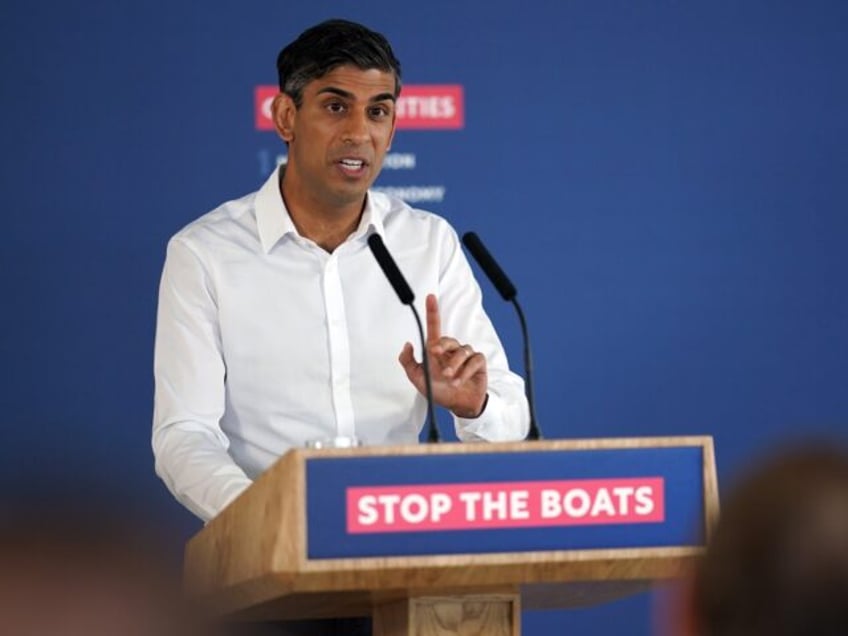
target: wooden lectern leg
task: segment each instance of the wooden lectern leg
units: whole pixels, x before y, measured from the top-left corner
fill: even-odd
[[[520,598],[518,594],[502,593],[498,594],[477,594],[453,596],[420,596],[378,605],[373,609],[373,636],[520,636]]]

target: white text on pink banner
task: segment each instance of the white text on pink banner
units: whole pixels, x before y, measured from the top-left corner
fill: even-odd
[[[664,480],[660,477],[638,477],[631,478],[587,479],[560,481],[541,481],[353,487],[346,489],[347,531],[352,534],[500,528],[655,523],[664,521]]]

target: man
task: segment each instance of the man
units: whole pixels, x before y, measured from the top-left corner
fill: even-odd
[[[380,234],[414,289],[426,293],[427,341],[435,402],[453,412],[457,434],[462,440],[517,440],[526,435],[528,420],[522,380],[509,371],[504,352],[481,304],[481,295],[453,231],[443,219],[370,190],[395,133],[396,104],[401,84],[400,66],[384,37],[354,23],[332,19],[308,30],[281,52],[277,61],[281,91],[271,107],[276,130],[288,146],[288,161],[257,192],[225,204],[186,227],[170,241],[160,289],[155,358],[156,387],[153,441],[157,472],[180,501],[203,520],[211,519],[288,449],[312,440],[345,436],[370,444],[415,443],[425,418],[424,375],[416,356],[417,329],[408,309],[398,302],[365,243],[372,232]]]

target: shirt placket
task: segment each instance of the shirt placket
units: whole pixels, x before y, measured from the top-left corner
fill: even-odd
[[[355,424],[351,394],[350,371],[350,343],[339,267],[337,250],[327,260],[324,268],[323,287],[328,336],[330,360],[330,370],[333,401],[338,436],[355,438]]]

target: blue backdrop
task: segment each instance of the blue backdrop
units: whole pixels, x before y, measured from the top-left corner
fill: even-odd
[[[448,2],[146,2],[7,2],[0,8],[2,184],[6,229],[0,260],[0,347],[3,363],[0,403],[5,422],[0,468],[4,493],[27,496],[47,484],[112,490],[126,507],[148,509],[151,526],[167,527],[177,547],[199,527],[155,479],[149,447],[152,389],[152,346],[157,288],[167,237],[223,200],[255,190],[283,146],[272,133],[255,130],[253,88],[275,82],[275,57],[280,47],[314,22],[336,15],[362,21],[391,38],[409,84],[460,84],[465,90],[465,126],[460,130],[400,131],[392,151],[414,156],[414,169],[385,170],[381,184],[444,186],[444,199],[419,204],[447,216],[460,231],[477,230],[518,286],[534,337],[539,417],[548,438],[712,433],[716,439],[720,478],[726,482],[754,457],[776,443],[816,433],[848,438],[848,291],[846,287],[848,96],[848,4],[841,2]],[[650,633],[650,600],[646,595],[588,611],[525,613],[525,633]],[[483,282],[488,307],[514,365],[520,369],[521,353],[513,311]]]

